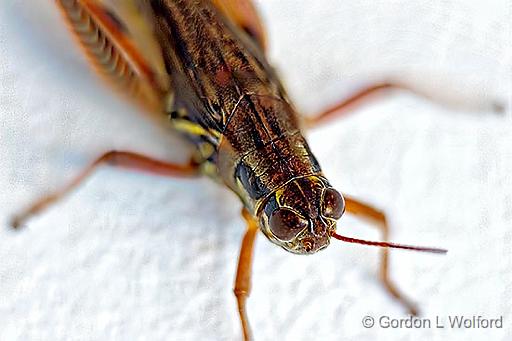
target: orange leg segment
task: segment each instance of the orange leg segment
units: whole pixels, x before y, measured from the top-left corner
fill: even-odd
[[[355,93],[349,97],[318,114],[312,117],[305,117],[305,122],[308,127],[314,127],[320,124],[326,123],[328,121],[337,117],[341,117],[350,112],[354,107],[365,103],[388,90],[397,89],[405,89],[404,87],[397,84],[387,83],[380,83],[365,88]]]
[[[244,340],[249,341],[251,338],[249,323],[246,310],[246,302],[251,290],[252,265],[253,255],[253,248],[256,235],[258,231],[258,224],[247,210],[245,208],[242,210],[242,214],[247,224],[247,229],[244,235],[240,251],[234,289],[234,293],[236,297],[243,334]]]
[[[382,241],[389,241],[389,227],[384,213],[367,204],[352,198],[345,196],[346,211],[357,216],[368,219],[376,223],[376,227],[382,231]],[[418,315],[418,310],[415,304],[403,295],[390,278],[389,263],[389,248],[382,248],[381,250],[380,279],[387,291],[404,306],[405,306],[410,314],[414,315]]]
[[[182,165],[162,161],[150,158],[146,156],[131,152],[119,151],[109,151],[97,159],[68,184],[50,195],[44,196],[34,202],[26,209],[12,219],[11,224],[13,228],[17,228],[23,225],[26,220],[45,209],[59,200],[77,187],[99,166],[103,164],[130,169],[148,172],[154,174],[177,177],[185,177],[192,176],[198,173],[198,165],[192,162]]]

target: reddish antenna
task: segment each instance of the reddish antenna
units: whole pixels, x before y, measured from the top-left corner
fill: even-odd
[[[350,243],[354,243],[373,246],[402,249],[433,253],[442,254],[446,254],[447,250],[446,249],[415,246],[406,245],[398,244],[387,242],[383,242],[371,241],[338,235],[336,232],[332,231],[331,236],[339,240]]]

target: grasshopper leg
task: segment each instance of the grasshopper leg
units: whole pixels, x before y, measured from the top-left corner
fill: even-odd
[[[375,222],[377,227],[382,231],[382,235],[383,241],[388,241],[389,237],[389,226],[387,222],[385,214],[367,204],[344,195],[346,207],[346,211],[357,216],[363,217]],[[406,297],[401,292],[390,278],[389,261],[389,248],[381,248],[381,255],[380,272],[379,276],[381,281],[388,292],[404,306],[405,306],[410,314],[417,315],[418,311],[416,305]]]
[[[430,98],[431,97],[407,86],[398,84],[396,83],[384,82],[382,83],[377,83],[366,87],[356,92],[325,110],[315,115],[303,118],[305,125],[310,128],[323,124],[333,119],[342,117],[349,113],[357,106],[362,105],[391,90],[405,90],[426,98]],[[498,102],[493,102],[492,104],[493,110],[499,113],[503,111],[504,107]]]
[[[242,210],[242,214],[247,224],[247,229],[244,235],[240,251],[234,289],[234,293],[237,300],[238,308],[243,334],[244,340],[250,340],[250,329],[246,309],[246,302],[251,290],[252,263],[253,257],[253,248],[256,235],[258,231],[258,225],[254,219],[245,208]]]
[[[197,173],[198,165],[192,162],[182,165],[160,161],[137,153],[122,151],[109,151],[97,159],[86,168],[68,184],[55,192],[51,194],[44,196],[32,203],[29,207],[13,218],[11,224],[13,228],[17,228],[23,225],[26,220],[58,201],[78,186],[99,166],[103,164],[130,169],[143,171],[166,176],[183,177],[192,176]]]
[[[404,87],[397,84],[387,83],[379,83],[362,89],[329,108],[311,117],[305,117],[304,119],[307,127],[313,127],[327,122],[332,119],[344,116],[351,111],[354,107],[365,103],[388,90],[397,89],[405,89]]]

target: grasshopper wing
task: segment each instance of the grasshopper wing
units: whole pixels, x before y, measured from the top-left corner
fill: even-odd
[[[70,28],[93,66],[100,75],[116,88],[150,111],[161,111],[164,104],[164,99],[169,90],[169,77],[166,71],[160,47],[155,37],[152,25],[152,14],[145,1],[135,0],[56,0]]]

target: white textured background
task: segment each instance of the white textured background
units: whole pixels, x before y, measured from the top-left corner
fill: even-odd
[[[254,288],[248,307],[256,340],[284,339],[291,340],[480,340],[510,340],[512,333],[512,197],[511,30],[512,8],[508,0],[473,1],[463,0],[435,1],[388,0],[340,1],[258,0],[269,33],[271,58],[301,111],[313,114],[363,83],[390,78],[404,82],[438,100],[434,102],[400,90],[358,109],[351,116],[310,133],[310,143],[332,183],[342,191],[365,199],[389,213],[394,241],[449,248],[447,257],[392,251],[393,278],[407,294],[418,302],[425,317],[446,319],[449,314],[505,318],[503,330],[404,329],[362,328],[361,321],[364,315],[405,317],[403,309],[387,295],[377,280],[378,249],[333,242],[327,250],[310,257],[291,255],[260,237],[257,242],[254,269]],[[238,340],[240,333],[232,287],[239,244],[244,228],[235,196],[208,180],[175,180],[102,167],[80,189],[47,212],[29,221],[28,228],[18,233],[0,228],[0,340]],[[170,160],[185,160],[184,144],[147,122],[127,104],[115,96],[93,76],[67,34],[51,1],[0,0],[0,112],[1,118],[0,207],[2,227],[10,215],[40,195],[60,186],[101,153],[113,148],[138,151]],[[347,235],[379,239],[379,234],[364,222],[344,216],[339,227]],[[500,103],[508,108],[504,114],[496,114],[491,107]]]

